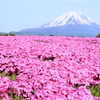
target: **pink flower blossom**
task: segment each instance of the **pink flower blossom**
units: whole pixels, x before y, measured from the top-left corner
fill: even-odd
[[[96,84],[100,84],[100,39],[98,38],[86,38],[72,37],[52,36],[54,37],[46,36],[17,36],[3,37],[4,36],[0,37],[0,68],[0,96],[1,96],[3,100],[10,100],[9,97],[8,93],[12,91],[18,96],[22,95],[23,98],[30,100],[100,100],[100,98],[94,97],[92,96],[90,92],[86,87],[90,85],[91,84],[95,85]],[[8,79],[7,77],[15,77],[12,75],[16,75],[15,79],[13,80]],[[3,73],[7,74],[4,77]],[[75,88],[75,84],[76,86],[78,85],[79,86]]]

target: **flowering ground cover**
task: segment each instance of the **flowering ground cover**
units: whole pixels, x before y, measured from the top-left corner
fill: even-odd
[[[100,100],[100,39],[98,38],[83,38],[73,37],[49,36],[11,36],[5,37],[7,36],[4,36],[0,37],[0,100]]]

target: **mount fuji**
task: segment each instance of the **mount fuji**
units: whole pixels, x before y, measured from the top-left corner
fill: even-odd
[[[48,23],[44,25],[34,28],[30,28],[22,30],[19,32],[17,33],[21,33],[25,35],[40,35],[38,34],[51,35],[51,34],[54,35],[70,36],[75,36],[90,37],[95,37],[99,32],[100,34],[100,24],[96,22],[81,12],[77,11],[71,11],[73,12],[69,12],[63,15]]]

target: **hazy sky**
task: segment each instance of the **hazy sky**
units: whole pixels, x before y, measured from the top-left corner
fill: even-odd
[[[47,23],[64,14],[70,11],[80,11],[97,22],[100,23],[100,0],[0,0],[0,31],[2,32],[19,31],[26,28],[32,28],[40,26]]]

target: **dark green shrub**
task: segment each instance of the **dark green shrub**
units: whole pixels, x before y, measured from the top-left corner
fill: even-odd
[[[99,37],[100,39],[100,33],[95,37]]]

